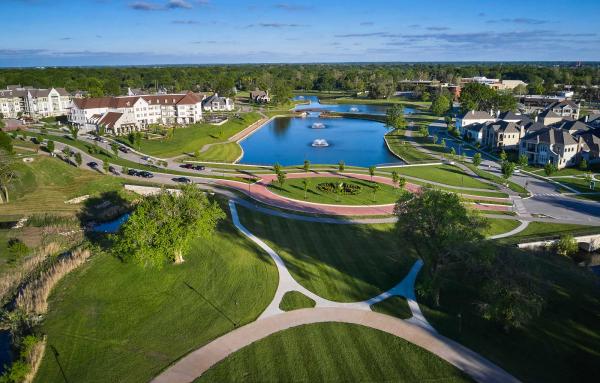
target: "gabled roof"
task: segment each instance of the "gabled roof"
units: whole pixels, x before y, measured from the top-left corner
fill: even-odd
[[[501,120],[514,121],[519,121],[528,122],[532,120],[529,116],[522,114],[518,114],[511,111],[507,111],[500,114],[498,118]]]
[[[550,108],[541,112],[538,116],[540,118],[561,118],[563,117],[557,114],[558,113],[553,112],[551,108]]]
[[[495,132],[502,133],[516,133],[520,132],[520,128],[517,124],[517,123],[510,121],[500,121],[492,123],[488,123],[488,127],[489,125]]]
[[[490,119],[494,119],[490,114],[490,113],[483,111],[476,111],[472,110],[463,114],[463,115],[459,117],[464,120],[471,120]]]
[[[598,135],[600,132],[589,131],[581,134],[580,136],[582,139],[584,144],[583,149],[586,151],[590,151],[597,154],[600,153],[600,138]]]
[[[556,102],[548,106],[548,109],[551,109],[558,108],[562,109],[568,106],[574,109],[578,108],[578,105],[571,100],[565,100],[557,102]]]
[[[104,114],[104,115],[98,122],[98,124],[102,125],[108,128],[113,128],[115,124],[123,115],[123,113],[117,112],[108,112]]]
[[[568,131],[551,127],[545,127],[544,129],[536,130],[530,133],[526,134],[523,138],[523,140],[530,141],[535,141],[539,143],[544,143],[550,145],[556,144],[565,145],[573,145],[578,143],[575,139]]]
[[[574,120],[576,121],[570,120],[565,120],[552,124],[552,126],[557,128],[569,131],[569,133],[574,134],[579,132],[583,132],[587,131],[591,129],[591,127],[580,121]]]

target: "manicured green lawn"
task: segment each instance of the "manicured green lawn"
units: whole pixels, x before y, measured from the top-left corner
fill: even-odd
[[[535,222],[530,222],[527,228],[521,232],[502,240],[503,242],[514,243],[556,238],[564,234],[581,235],[600,233],[600,227],[581,225],[557,223]]]
[[[499,326],[483,319],[475,313],[478,292],[458,280],[440,292],[440,308],[420,299],[420,306],[425,316],[435,329],[494,362],[524,382],[595,382],[600,374],[600,289],[597,278],[589,270],[576,266],[571,259],[548,254],[532,255],[523,253],[522,258],[527,262],[525,268],[539,271],[539,277],[531,280],[534,285],[541,285],[546,294],[545,304],[540,315],[523,328],[506,332]],[[459,312],[462,318],[459,323]]]
[[[222,142],[260,119],[260,115],[256,113],[248,113],[243,115],[237,120],[234,116],[226,123],[220,126],[213,125],[204,123],[191,125],[187,127],[177,128],[173,137],[169,139],[147,140],[143,139],[140,147],[140,151],[147,154],[164,158],[168,157],[172,157],[186,153],[191,153],[202,148],[202,146],[209,143]],[[122,139],[129,145],[126,139]]]
[[[279,308],[284,311],[290,311],[303,308],[311,308],[315,306],[316,302],[312,299],[297,291],[290,291],[285,293],[280,303]]]
[[[222,144],[214,145],[204,152],[200,153],[200,157],[194,160],[216,162],[228,162],[230,163],[238,159],[242,155],[242,150],[240,146],[235,142],[230,142]]]
[[[114,177],[105,176],[95,172],[81,170],[69,165],[58,159],[39,156],[32,163],[26,164],[21,162],[16,165],[17,178],[9,189],[10,203],[1,205],[0,215],[29,215],[35,213],[46,213],[73,214],[81,209],[81,205],[73,204],[65,204],[64,202],[73,198],[84,195],[97,195],[103,192],[116,191],[121,192],[124,181]]]
[[[600,181],[595,181],[594,189],[590,189],[590,183],[583,178],[557,178],[553,180],[572,188],[581,192],[600,192]],[[564,190],[567,192],[572,192],[569,190]]]
[[[196,383],[209,382],[377,382],[462,382],[471,381],[456,368],[426,351],[402,339],[380,331],[356,325],[337,323],[322,323],[297,327],[277,333],[259,341],[235,353],[206,372]]]
[[[389,147],[391,151],[402,159],[409,164],[414,163],[434,162],[438,160],[428,154],[421,151],[414,147],[413,145],[406,141],[405,137],[394,135],[387,135],[386,137]]]
[[[430,181],[452,186],[483,189],[490,190],[498,190],[495,186],[482,182],[474,178],[467,174],[458,167],[450,165],[431,165],[433,166],[402,167],[391,169],[386,169],[389,171],[394,170],[402,175],[406,175]]]
[[[239,233],[227,222],[209,240],[197,239],[183,264],[166,266],[162,270],[146,269],[134,264],[124,264],[112,255],[97,254],[86,264],[63,279],[52,293],[49,312],[41,330],[48,335],[48,346],[36,382],[65,382],[61,368],[69,382],[146,382],[180,357],[239,326],[255,320],[273,297],[278,279],[276,269],[266,254]]]
[[[388,298],[383,301],[373,305],[371,305],[371,309],[376,312],[388,315],[397,317],[401,319],[407,319],[412,317],[411,311],[405,298],[398,296],[394,296],[389,298]]]
[[[295,279],[305,287],[318,295],[331,300],[350,302],[367,299],[386,291],[401,281],[415,262],[416,256],[413,249],[401,238],[395,232],[393,224],[368,225],[347,225],[304,222],[266,215],[238,206],[238,210],[242,224],[253,233],[266,241],[282,258]]]
[[[489,219],[488,221],[490,225],[484,232],[484,235],[489,236],[487,237],[505,233],[517,228],[520,224],[519,220],[504,219]]]
[[[380,184],[380,189],[374,194],[373,183],[368,180],[364,180],[350,177],[339,178],[333,177],[306,178],[309,184],[305,199],[304,187],[302,181],[305,179],[295,178],[286,180],[282,188],[276,179],[268,186],[271,191],[285,197],[309,202],[329,204],[356,205],[365,205],[388,204],[395,203],[400,197],[401,190],[392,186],[384,184]],[[338,184],[341,182],[358,187],[358,191],[356,195],[346,194],[339,195],[335,192],[330,192],[319,190],[317,185],[327,183]]]
[[[474,166],[473,164],[465,162],[462,163],[473,171],[480,177],[488,180],[493,182],[497,184],[504,184],[508,183],[508,187],[512,190],[524,196],[529,195],[529,192],[523,187],[514,182],[510,181],[491,173]]]

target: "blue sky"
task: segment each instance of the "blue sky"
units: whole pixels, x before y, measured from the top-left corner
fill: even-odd
[[[186,64],[282,62],[419,61],[475,61],[600,60],[600,27],[596,17],[600,14],[600,0],[555,1],[509,0],[498,1],[484,0],[386,0],[256,1],[214,0],[0,0],[1,29],[0,36],[0,66],[105,65]]]

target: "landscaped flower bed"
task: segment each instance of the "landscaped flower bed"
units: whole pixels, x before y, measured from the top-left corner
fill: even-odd
[[[358,185],[349,183],[341,182],[342,187],[341,192],[342,195],[356,195],[362,192],[362,187]],[[320,183],[316,187],[320,191],[328,193],[338,193],[338,185],[341,183],[330,182]]]

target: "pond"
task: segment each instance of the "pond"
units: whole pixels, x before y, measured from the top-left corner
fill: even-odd
[[[112,221],[109,221],[97,224],[92,227],[91,231],[95,232],[106,233],[117,233],[120,227],[126,222],[130,215],[130,213],[127,213]]]
[[[384,105],[364,104],[321,104],[317,96],[311,95],[298,95],[293,98],[293,100],[300,101],[308,101],[308,104],[298,104],[295,109],[297,111],[307,110],[320,111],[318,110],[327,111],[345,113],[370,114],[373,115],[385,115],[388,107]],[[411,114],[416,111],[412,108],[404,107],[405,114]]]
[[[4,373],[4,365],[8,366],[12,363],[13,357],[11,347],[11,336],[9,330],[0,330],[0,374]]]
[[[284,166],[299,165],[308,160],[314,164],[337,164],[341,159],[348,165],[365,166],[403,163],[399,159],[389,152],[384,141],[383,137],[387,130],[383,123],[367,120],[347,118],[322,118],[316,113],[310,113],[307,118],[293,117],[282,117],[273,119],[244,140],[239,143],[245,151],[240,163],[245,164],[271,165],[277,162]]]

